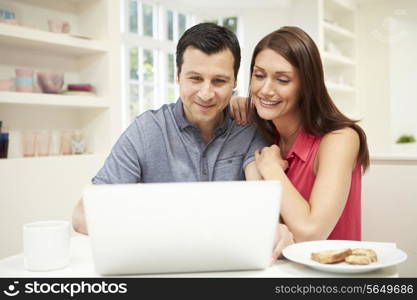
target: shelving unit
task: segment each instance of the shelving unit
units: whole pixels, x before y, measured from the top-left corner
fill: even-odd
[[[356,0],[292,0],[293,10],[293,22],[298,26],[306,30],[318,46],[321,56],[323,64],[325,80],[329,93],[339,110],[349,117],[361,118],[360,106],[358,102],[357,71],[357,14]]]
[[[118,105],[109,101],[116,96],[117,85],[111,77],[111,69],[117,53],[112,50],[111,41],[110,19],[115,6],[114,1],[104,0],[67,1],[63,0],[54,1],[48,0],[41,1],[35,0],[5,0],[5,6],[14,9],[20,25],[16,25],[0,23],[0,49],[3,53],[0,57],[0,79],[14,78],[14,68],[27,68],[35,71],[50,71],[61,72],[65,74],[65,84],[83,82],[92,84],[96,89],[97,96],[46,94],[38,93],[0,92],[0,118],[5,126],[15,130],[40,129],[50,130],[58,128],[76,129],[82,131],[86,136],[96,141],[86,141],[92,148],[87,150],[89,154],[95,151],[105,152],[110,149],[112,137],[107,133],[117,126],[111,126],[111,119]],[[71,27],[70,34],[64,34],[49,32],[47,25],[48,19],[58,19],[68,21]],[[36,115],[37,119],[30,122],[27,118],[32,114]],[[89,27],[93,19],[95,23],[94,28]],[[95,138],[100,135],[100,139]]]
[[[319,0],[318,6],[319,10],[319,37],[321,37],[319,43],[324,66],[326,85],[333,99],[340,110],[348,116],[359,116],[356,89],[356,26],[356,9],[354,0]]]
[[[15,10],[17,19],[23,26],[0,23],[0,79],[10,79],[15,77],[15,68],[33,69],[35,74],[40,71],[64,72],[64,83],[91,83],[95,89],[95,96],[33,93],[25,93],[10,91],[0,91],[0,119],[10,130],[11,139],[14,132],[21,133],[26,130],[79,130],[84,134],[87,146],[86,153],[82,155],[66,155],[26,158],[18,157],[0,160],[0,180],[2,184],[0,191],[0,237],[2,244],[8,246],[0,248],[0,258],[22,251],[21,232],[22,225],[27,222],[54,219],[70,219],[73,207],[81,196],[82,190],[97,172],[121,131],[120,45],[119,41],[120,27],[119,1],[107,0],[2,0],[0,5]],[[63,20],[68,21],[71,26],[70,34],[53,33],[48,31],[48,19]]]

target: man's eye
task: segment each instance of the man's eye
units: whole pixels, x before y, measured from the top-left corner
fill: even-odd
[[[202,78],[198,77],[194,76],[196,77],[191,77],[189,78],[193,81],[200,81],[201,79]]]
[[[221,79],[215,79],[214,82],[216,84],[221,84],[225,83],[225,80]]]

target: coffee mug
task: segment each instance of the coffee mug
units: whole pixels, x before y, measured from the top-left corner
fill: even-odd
[[[14,90],[15,80],[13,79],[0,79],[0,91],[12,91]]]
[[[49,31],[51,32],[58,33],[69,33],[70,31],[70,26],[69,22],[60,20],[48,20]]]
[[[69,264],[70,232],[70,226],[68,221],[44,221],[40,222],[37,222],[25,224],[23,230],[24,258],[24,268],[30,271],[46,271],[60,269],[65,267]]]
[[[21,92],[32,92],[33,90],[33,70],[31,69],[22,69],[18,68],[15,70],[16,76],[16,80],[15,78],[16,84],[16,91]]]

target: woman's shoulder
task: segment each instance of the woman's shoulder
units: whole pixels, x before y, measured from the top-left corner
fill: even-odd
[[[315,162],[315,172],[317,172],[319,165],[323,164],[328,165],[344,165],[347,167],[351,166],[353,171],[356,164],[356,159],[359,152],[360,142],[359,135],[354,129],[349,127],[344,128],[332,131],[324,135],[321,140],[318,151],[317,159]]]
[[[347,142],[356,143],[359,145],[360,140],[357,131],[350,127],[344,127],[344,128],[336,130],[330,132],[325,134],[322,138],[323,143],[324,142],[333,143]]]
[[[323,136],[320,143],[319,150],[324,155],[332,153],[352,153],[356,156],[359,150],[360,144],[360,140],[359,135],[352,127],[346,127],[341,129],[335,130],[328,133]]]

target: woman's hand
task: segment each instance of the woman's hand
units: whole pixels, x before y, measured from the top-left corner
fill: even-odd
[[[245,125],[251,122],[250,117],[248,101],[248,98],[245,97],[233,96],[230,101],[230,113],[231,117],[235,119],[235,122],[239,125]]]
[[[280,149],[277,145],[273,145],[269,147],[264,147],[260,152],[258,149],[255,153],[256,166],[259,172],[264,179],[268,179],[280,170],[285,171],[288,167],[288,162],[281,157]]]
[[[279,223],[277,225],[276,235],[275,233],[274,249],[273,251],[271,265],[275,263],[277,259],[282,258],[282,250],[286,247],[292,244],[294,244],[294,240],[293,235],[289,230],[287,226],[283,224]]]

